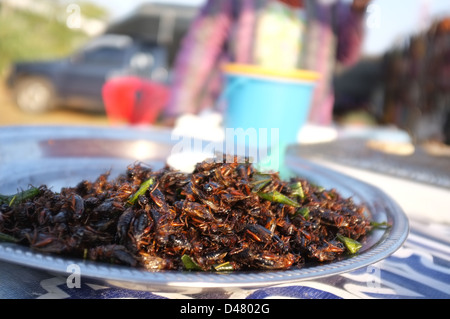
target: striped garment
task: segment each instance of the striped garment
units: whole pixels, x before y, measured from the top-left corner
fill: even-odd
[[[225,62],[260,64],[272,63],[270,66],[301,68],[317,71],[321,74],[321,79],[317,84],[313,99],[309,122],[320,124],[327,124],[331,123],[334,100],[331,79],[336,63],[350,64],[356,61],[359,57],[363,28],[362,24],[363,12],[352,11],[349,2],[318,1],[306,0],[304,9],[285,4],[292,1],[259,0],[207,0],[182,42],[175,64],[172,77],[172,89],[170,101],[165,111],[166,117],[175,117],[188,113],[197,114],[203,110],[214,108],[222,86],[222,79],[219,66]],[[275,28],[273,23],[278,23],[278,29],[284,31],[283,36],[278,37],[270,34]],[[277,48],[280,53],[274,52]]]

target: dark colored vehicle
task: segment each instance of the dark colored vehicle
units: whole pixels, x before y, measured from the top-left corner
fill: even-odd
[[[88,111],[101,112],[105,110],[102,98],[102,87],[108,79],[119,76],[134,75],[160,83],[165,83],[169,81],[171,67],[180,41],[197,11],[196,7],[153,3],[141,6],[129,17],[110,25],[103,35],[94,39],[79,51],[66,58],[48,61],[17,62],[12,67],[7,83],[12,90],[17,106],[25,112],[43,112],[58,107],[74,107]]]

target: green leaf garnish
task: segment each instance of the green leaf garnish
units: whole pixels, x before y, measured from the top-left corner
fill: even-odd
[[[296,210],[296,212],[294,216],[294,217],[298,215],[299,214],[305,218],[305,219],[309,219],[309,214],[310,212],[308,207],[303,207],[301,208]]]
[[[298,196],[300,199],[304,199],[305,196],[302,185],[300,181],[297,182],[290,185],[290,186],[292,190],[292,195]]]
[[[151,178],[141,183],[140,187],[136,193],[131,196],[130,197],[128,201],[129,204],[133,205],[139,197],[140,196],[145,194],[145,193],[150,187],[154,183],[154,179],[152,178]]]
[[[270,201],[288,205],[296,207],[300,207],[300,204],[294,200],[293,200],[277,191],[272,191],[274,192],[258,192],[258,195],[262,198]]]
[[[36,187],[30,187],[29,189],[22,191],[12,195],[1,195],[0,193],[0,204],[7,204],[8,206],[12,206],[12,205],[21,203],[33,198],[39,195],[40,191],[40,189]]]
[[[0,231],[0,241],[7,242],[11,242],[16,243],[20,241],[16,238],[7,234],[1,233]]]
[[[257,172],[253,174],[253,178],[249,185],[252,187],[252,191],[254,192],[258,192],[264,188],[265,186],[271,182],[272,178],[270,174],[266,174]]]
[[[387,221],[383,222],[379,222],[371,221],[370,224],[373,228],[388,228],[392,227],[392,225],[386,222]]]
[[[348,237],[346,237],[340,234],[337,234],[337,238],[342,242],[350,253],[353,254],[357,253],[362,246],[362,244],[355,240]]]
[[[202,270],[202,268],[195,262],[192,259],[189,255],[184,254],[181,258],[183,265],[184,266],[186,270]]]
[[[214,269],[217,271],[233,271],[234,269],[233,265],[229,262],[225,262],[220,264],[214,265]]]

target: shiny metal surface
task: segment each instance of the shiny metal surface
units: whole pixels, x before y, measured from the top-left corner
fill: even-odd
[[[378,188],[300,158],[292,156],[287,158],[287,164],[292,172],[308,179],[326,188],[336,188],[343,196],[351,196],[358,203],[364,204],[372,218],[378,222],[388,221],[393,226],[389,228],[374,230],[367,236],[362,248],[358,254],[333,263],[293,270],[281,271],[264,271],[217,273],[168,271],[151,272],[132,268],[42,254],[21,246],[9,243],[0,243],[0,260],[64,274],[68,272],[68,267],[74,264],[79,265],[81,275],[127,288],[168,290],[198,288],[259,287],[323,277],[342,273],[368,266],[387,257],[399,249],[408,236],[408,220],[401,208],[386,194]],[[0,194],[10,194],[31,184],[35,186],[45,184],[57,192],[61,187],[74,185],[83,179],[94,179],[100,174],[110,170],[112,176],[122,172],[129,165],[137,161],[141,161],[158,169],[163,166],[174,144],[169,131],[144,129],[117,128],[67,127],[6,127],[0,129]]]

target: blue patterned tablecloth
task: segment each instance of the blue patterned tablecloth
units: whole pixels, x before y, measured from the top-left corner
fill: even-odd
[[[319,279],[255,289],[241,289],[237,288],[209,291],[202,290],[183,292],[142,291],[107,285],[81,277],[80,287],[68,284],[68,277],[0,261],[0,298],[5,299],[39,298],[66,299],[100,299],[123,298],[170,299],[190,298],[195,299],[251,299],[284,298],[320,299],[331,298],[355,299],[378,298],[386,299],[405,298],[450,299],[450,225],[445,225],[414,220],[410,220],[410,233],[404,245],[392,255],[381,261],[370,266],[347,273],[327,277]]]

